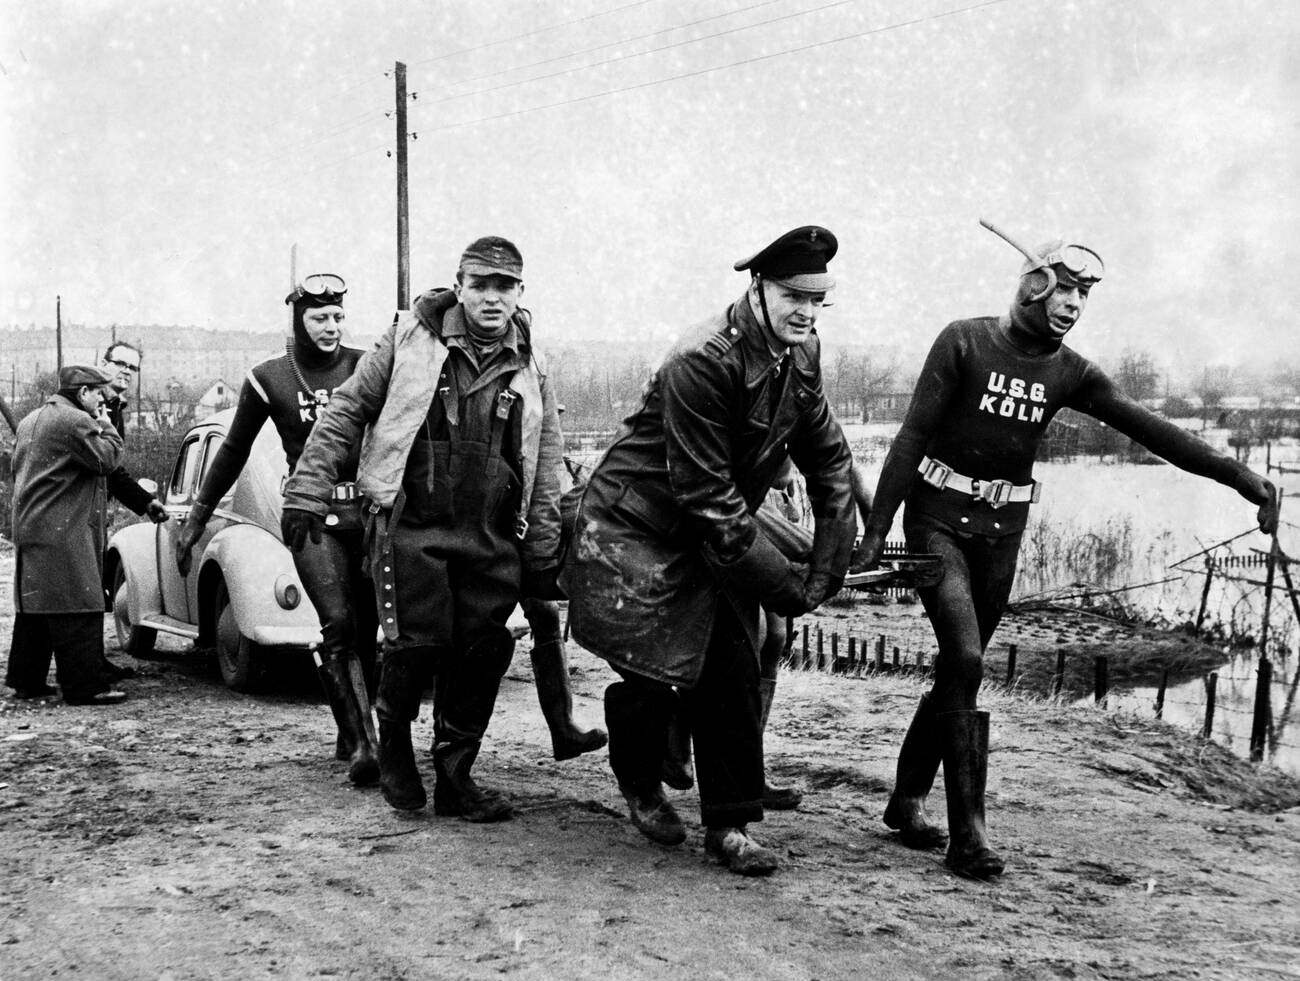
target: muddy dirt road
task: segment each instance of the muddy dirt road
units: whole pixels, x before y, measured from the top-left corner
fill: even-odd
[[[515,795],[518,817],[495,827],[391,811],[375,790],[353,790],[332,754],[332,721],[306,676],[287,676],[276,692],[252,698],[223,690],[201,655],[176,650],[155,661],[113,656],[138,668],[128,702],[108,709],[0,700],[0,979],[497,978],[1300,978],[1300,785],[1268,767],[1260,771],[1171,727],[998,694],[985,699],[994,714],[989,799],[991,829],[1008,862],[1008,874],[994,885],[960,881],[944,871],[938,854],[910,852],[893,843],[880,822],[898,742],[920,688],[905,678],[852,681],[793,671],[782,678],[767,745],[774,777],[809,791],[800,811],[771,814],[756,833],[780,852],[785,866],[769,880],[745,880],[722,871],[704,855],[694,792],[675,795],[694,830],[680,849],[659,848],[630,828],[602,753],[554,764],[530,677],[524,639],[507,678],[477,773]],[[600,720],[600,693],[612,677],[601,662],[574,650],[577,715],[589,724]],[[9,637],[11,559],[0,561],[0,636]],[[427,745],[431,732],[426,703],[416,734]]]

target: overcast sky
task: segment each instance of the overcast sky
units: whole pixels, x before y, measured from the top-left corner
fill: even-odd
[[[383,2],[0,0],[0,159],[3,163],[0,323],[52,323],[56,292],[70,321],[283,327],[291,245],[298,242],[300,271],[335,270],[350,280],[349,318],[372,334],[388,322],[396,298],[392,63],[409,64],[412,289],[449,283],[463,245],[489,232],[513,238],[524,252],[528,300],[542,338],[666,336],[723,307],[745,286],[732,263],[795,224],[824,223],[840,237],[835,304],[821,328],[830,348],[841,340],[894,347],[916,362],[946,321],[1005,308],[1020,259],[976,222],[987,215],[1034,243],[1060,233],[1099,251],[1109,270],[1071,342],[1095,358],[1146,348],[1163,367],[1299,358],[1291,281],[1297,267],[1297,108],[1300,104],[1297,4],[1275,2],[964,0],[624,0]]]

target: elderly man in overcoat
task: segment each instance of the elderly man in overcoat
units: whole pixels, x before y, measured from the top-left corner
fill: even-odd
[[[816,320],[833,281],[825,267],[838,245],[826,228],[807,226],[792,230],[735,268],[751,271],[750,287],[726,311],[688,330],[650,379],[641,406],[629,416],[594,472],[586,490],[564,576],[573,635],[582,646],[608,661],[624,679],[607,688],[605,702],[611,765],[635,826],[653,841],[672,846],[685,840],[685,827],[663,794],[661,779],[669,723],[679,697],[694,740],[706,849],[733,872],[766,875],[777,867],[776,855],[748,835],[747,824],[762,819],[764,782],[758,661],[760,605],[778,614],[797,615],[812,609],[838,589],[846,570],[856,529],[850,485],[851,452],[823,394]],[[788,455],[805,475],[816,523],[810,563],[796,564],[782,554],[753,518]]]
[[[123,701],[125,694],[111,689],[103,668],[103,610],[102,558],[105,542],[106,477],[118,466],[124,444],[103,406],[109,378],[93,367],[67,366],[59,372],[59,391],[19,423],[14,453],[13,537],[17,550],[15,597],[16,614],[5,683],[22,699],[55,694],[45,681],[52,655],[56,661],[56,675],[65,703],[97,705]]]

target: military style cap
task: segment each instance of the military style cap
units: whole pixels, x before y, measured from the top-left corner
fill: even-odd
[[[735,263],[735,270],[749,270],[769,281],[803,292],[823,293],[834,287],[835,281],[827,271],[827,263],[837,253],[838,243],[836,238],[827,228],[811,225],[797,228],[784,234],[756,254]]]
[[[82,386],[89,386],[93,387],[111,384],[111,378],[94,367],[78,365],[71,365],[61,368],[58,375],[59,389],[65,389],[78,388]]]
[[[495,236],[488,236],[477,239],[466,248],[460,259],[459,269],[463,273],[482,276],[495,275],[502,275],[522,282],[522,255],[514,244],[506,239]]]

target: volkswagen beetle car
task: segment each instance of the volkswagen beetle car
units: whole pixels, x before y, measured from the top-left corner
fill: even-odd
[[[192,639],[200,646],[213,648],[224,683],[243,692],[255,686],[269,657],[308,650],[320,642],[319,619],[303,588],[280,534],[281,487],[288,468],[277,433],[269,420],[258,436],[245,467],[228,495],[219,502],[195,550],[189,576],[181,576],[175,558],[175,540],[233,418],[234,409],[219,412],[192,427],[186,435],[161,500],[171,520],[157,525],[145,521],[122,529],[109,539],[103,571],[120,646],[133,655],[149,654],[160,632]]]

